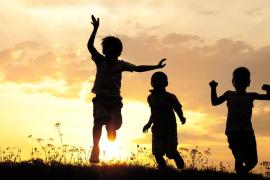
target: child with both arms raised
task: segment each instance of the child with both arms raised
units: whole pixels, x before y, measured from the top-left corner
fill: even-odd
[[[244,67],[240,67],[235,69],[233,73],[232,83],[236,91],[227,91],[222,95],[218,97],[216,89],[218,82],[212,81],[209,83],[211,87],[211,101],[214,106],[221,104],[227,100],[228,113],[225,132],[231,150],[235,160],[235,167],[236,173],[241,174],[246,174],[255,167],[258,161],[257,152],[256,141],[254,132],[251,120],[253,104],[254,100],[270,100],[270,85],[264,85],[261,89],[266,90],[267,94],[260,94],[253,92],[247,92],[246,90],[250,83],[250,73],[248,69]]]

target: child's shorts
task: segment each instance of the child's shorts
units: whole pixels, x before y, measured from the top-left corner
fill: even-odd
[[[229,146],[233,154],[235,159],[238,160],[245,162],[257,162],[258,159],[257,154],[256,140],[255,137],[254,132],[240,131],[236,131],[234,132],[228,132],[227,135]]]
[[[121,127],[122,123],[122,120],[121,109],[123,105],[121,99],[122,101],[122,97],[109,97],[97,96],[92,100],[93,104],[93,108],[94,124],[106,125],[106,129],[111,128],[115,130],[117,130]]]
[[[157,155],[162,156],[166,154],[167,157],[171,159],[174,158],[177,152],[177,147],[178,143],[177,138],[177,133],[169,133],[164,136],[156,136],[154,133],[152,136],[152,151],[153,155]]]

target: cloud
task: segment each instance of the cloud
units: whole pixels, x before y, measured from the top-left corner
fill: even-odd
[[[200,37],[196,35],[186,35],[178,33],[169,33],[171,34],[167,34],[162,40],[164,41],[161,43],[166,44],[171,44],[175,45],[185,43],[187,43],[191,41],[199,42],[203,42],[204,40]]]
[[[270,126],[270,103],[268,102],[264,103],[260,102],[259,103],[255,103],[255,106],[252,119],[253,128],[254,128],[256,134],[260,136],[270,136],[270,130],[269,132]]]
[[[221,133],[220,132],[217,134],[213,133],[197,134],[196,133],[194,134],[187,132],[178,132],[178,143],[180,144],[184,143],[185,144],[193,144],[191,145],[203,143],[207,142],[208,144],[220,142],[219,141],[222,139],[224,139],[224,135],[221,136],[217,135]],[[145,137],[135,139],[134,138],[133,143],[138,144],[151,144],[152,142],[152,138],[151,133],[149,133],[144,136]]]
[[[212,107],[210,101],[210,89],[208,83],[213,79],[219,82],[218,93],[220,95],[227,90],[233,90],[231,80],[233,70],[240,66],[245,66],[249,68],[251,72],[251,85],[248,90],[262,93],[261,85],[269,82],[269,66],[270,50],[269,46],[262,47],[257,49],[247,42],[228,39],[218,39],[214,44],[209,44],[203,41],[196,41],[191,46],[188,39],[180,47],[173,42],[164,43],[166,36],[162,38],[154,36],[142,36],[138,37],[119,36],[124,42],[125,53],[122,57],[135,64],[155,64],[163,57],[167,57],[167,66],[161,70],[167,73],[169,81],[168,91],[175,93],[183,105],[183,111],[190,109],[200,112],[203,112],[209,115],[205,120],[207,121],[205,129],[211,132],[220,133],[224,134],[227,110],[225,102],[222,106]],[[131,97],[146,102],[146,98],[149,93],[148,90],[151,89],[150,80],[152,72],[139,74],[133,73],[124,77],[122,92],[124,97]],[[191,41],[194,36],[184,35],[179,36],[189,37]],[[263,115],[264,119],[269,116],[269,112]],[[263,122],[258,121],[258,126],[263,126]],[[266,128],[262,128],[262,133],[266,133]],[[173,40],[173,33],[169,35]],[[261,128],[257,128],[259,134]],[[178,38],[179,34],[174,36]],[[213,121],[216,123],[209,123]]]
[[[261,7],[256,7],[258,8],[254,8],[244,11],[244,13],[248,15],[252,16],[256,15],[254,16],[261,15],[263,10],[265,9]]]
[[[187,40],[180,46],[175,45],[175,42],[169,41],[163,42],[168,36],[161,38],[154,36],[143,36],[136,37],[120,36],[120,37],[124,43],[124,51],[123,58],[138,65],[141,64],[156,64],[161,58],[166,57],[167,59],[167,66],[163,70],[168,74],[169,80],[169,84],[168,88],[177,94],[187,103],[189,97],[193,97],[193,108],[196,103],[202,107],[206,104],[209,104],[209,91],[208,82],[213,79],[215,79],[220,82],[219,91],[224,91],[232,88],[231,81],[231,75],[233,70],[239,66],[247,66],[250,70],[252,74],[252,82],[251,87],[258,90],[263,82],[267,82],[267,74],[270,75],[267,66],[269,63],[269,47],[263,47],[255,50],[251,45],[243,41],[236,41],[229,39],[221,39],[212,44],[207,44],[204,42],[199,41],[191,45],[187,43],[195,36],[191,36],[178,34],[170,34],[169,36],[171,40],[175,36],[176,39],[183,36],[190,39]],[[134,73],[126,79],[124,78],[123,89],[124,94],[127,90],[130,92],[140,84],[142,88],[146,90],[150,88],[150,83],[145,83],[150,81],[151,72],[147,73],[139,74]],[[200,40],[204,38],[196,38]],[[194,99],[198,100],[195,103]],[[127,83],[129,81],[134,83]],[[129,93],[131,96],[133,93]]]
[[[141,34],[137,36],[118,35],[123,42],[124,46],[124,51],[121,58],[137,65],[155,65],[163,56],[167,58],[167,66],[162,70],[168,75],[169,81],[168,91],[176,94],[183,106],[183,111],[190,110],[208,114],[211,120],[217,119],[221,123],[213,124],[209,123],[213,131],[224,133],[224,123],[226,120],[226,104],[216,107],[212,107],[210,103],[210,89],[208,83],[213,79],[219,82],[218,93],[220,95],[227,90],[233,89],[231,82],[232,72],[236,67],[245,66],[249,68],[251,72],[251,85],[248,91],[263,92],[260,88],[262,84],[269,83],[269,68],[270,46],[255,48],[250,44],[246,42],[229,39],[220,39],[213,43],[207,43],[202,37],[195,35],[170,33],[162,37],[153,35]],[[63,46],[57,47],[36,42],[23,42],[0,52],[0,71],[2,82],[12,82],[20,84],[38,84],[43,85],[38,87],[29,86],[25,87],[27,92],[46,93],[61,97],[72,98],[79,98],[83,83],[87,82],[89,94],[95,74],[95,66],[91,60],[86,48],[81,48],[74,46]],[[146,99],[151,88],[150,79],[153,71],[142,73],[123,73],[122,94],[124,98],[139,100],[146,103]],[[267,116],[266,112],[263,117],[257,119],[262,119]],[[264,122],[259,121],[258,126]],[[175,38],[179,42],[172,40]],[[263,133],[266,131],[262,129]]]
[[[180,132],[178,139],[181,144],[181,140],[186,143],[189,144],[200,144],[200,142],[206,142],[210,144],[216,142],[220,141],[220,137],[217,136],[217,134],[210,133],[204,134],[195,134],[187,133],[183,133],[181,134]]]
[[[56,49],[53,47],[48,47],[40,43],[27,41],[20,43],[11,48],[0,51],[0,71],[2,76],[1,79],[2,82],[11,82],[21,84],[30,84],[29,86],[25,87],[27,92],[40,92],[38,93],[46,92],[56,96],[71,97],[73,98],[78,97],[82,87],[81,86],[83,82],[92,82],[91,75],[89,74],[94,74],[93,64],[90,60],[89,55],[86,55],[87,52],[81,51],[80,49],[68,48]],[[59,90],[53,86],[60,86],[66,90],[64,92]],[[59,81],[65,82],[59,85]],[[36,84],[39,86],[34,86]]]
[[[205,42],[203,38],[196,35],[169,33],[163,37],[144,35],[136,36],[118,35],[123,42],[124,46],[124,50],[122,58],[137,65],[149,65],[157,64],[159,60],[166,56],[168,65],[163,69],[169,76],[169,90],[177,94],[179,98],[186,106],[196,108],[204,107],[206,104],[210,105],[209,98],[209,91],[208,82],[214,78],[221,83],[218,89],[220,93],[232,88],[231,81],[231,74],[234,69],[239,66],[247,66],[250,70],[252,74],[252,81],[251,88],[259,90],[262,84],[267,82],[270,52],[270,47],[266,46],[258,49],[243,41],[236,41],[229,39],[221,39],[211,44]],[[0,52],[0,70],[3,81],[12,81],[17,83],[21,83],[25,82],[34,83],[43,81],[47,77],[54,79],[64,79],[69,85],[78,82],[87,81],[90,77],[95,75],[95,66],[91,61],[86,48],[73,47],[67,48],[61,47],[55,48],[54,45],[45,45],[41,43],[33,42],[24,42],[16,45],[12,48],[5,49]],[[123,87],[122,91],[124,96],[142,100],[145,100],[150,88],[150,77],[153,72],[147,72],[145,73],[124,73],[123,78]],[[136,89],[140,86],[140,90]]]
[[[118,0],[113,1],[105,0],[90,0],[92,1],[86,0],[45,0],[47,1],[39,0],[24,0],[22,1],[25,5],[35,7],[50,7],[69,6],[74,6],[93,5],[97,5],[97,4],[105,6],[117,8],[115,7],[129,6],[127,5],[131,6],[135,4],[140,4],[140,2],[136,2],[136,3],[132,1]],[[143,2],[142,0],[141,2]]]
[[[70,6],[78,4],[82,5],[85,4],[90,4],[90,1],[86,0],[78,0],[80,1],[72,0],[48,0],[44,1],[40,0],[23,0],[22,2],[29,6],[55,6],[68,5]]]
[[[218,11],[208,10],[203,10],[199,11],[199,14],[207,16],[214,15],[218,14]]]

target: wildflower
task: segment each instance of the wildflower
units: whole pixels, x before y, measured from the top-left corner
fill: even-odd
[[[42,142],[44,140],[42,138],[38,138],[36,139],[38,142]]]
[[[57,128],[61,126],[61,123],[59,122],[58,121],[55,125]]]
[[[55,145],[51,144],[47,144],[47,146],[51,148],[52,147]]]

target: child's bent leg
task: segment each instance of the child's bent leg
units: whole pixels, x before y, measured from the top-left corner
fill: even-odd
[[[115,141],[116,137],[116,131],[114,127],[110,124],[107,124],[106,127],[108,140],[111,141]]]
[[[107,136],[110,141],[115,141],[116,137],[116,130],[117,130],[121,127],[122,123],[122,116],[121,114],[122,102],[117,100],[114,104],[113,102],[113,107],[110,112],[110,118],[106,124]]]
[[[257,158],[256,160],[254,159],[255,160],[250,160],[246,162],[245,171],[247,172],[251,171],[257,164],[258,162]]]
[[[252,132],[252,134],[247,134],[245,139],[244,140],[246,141],[244,145],[244,161],[245,165],[244,169],[246,172],[247,173],[253,169],[257,164],[258,163],[257,148],[255,136]]]
[[[176,164],[178,169],[183,169],[184,167],[184,161],[180,154],[178,153],[180,152],[176,152],[175,156],[173,158]]]
[[[158,165],[159,169],[165,169],[167,167],[166,162],[163,157],[162,155],[155,155],[155,158]]]
[[[256,142],[255,138],[251,138],[250,141],[249,147],[247,149],[246,155],[247,154],[244,162],[245,164],[245,169],[248,173],[250,171],[257,165],[258,161],[257,151]]]
[[[231,132],[227,134],[228,139],[229,147],[231,150],[235,160],[235,170],[237,174],[243,174],[245,173],[244,164],[244,154],[245,154],[243,150],[244,142],[243,133],[241,132]]]

